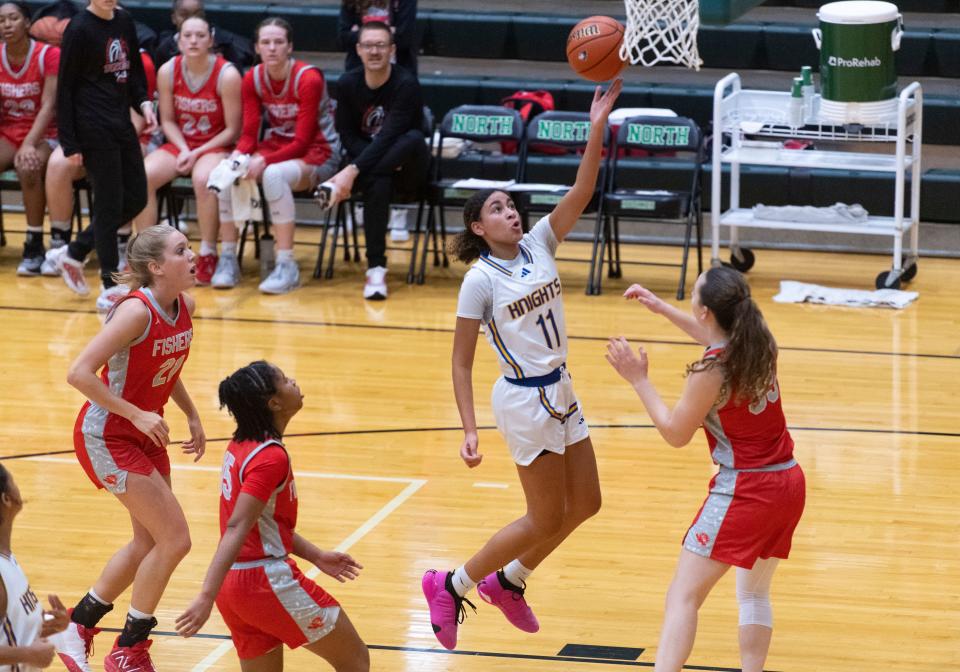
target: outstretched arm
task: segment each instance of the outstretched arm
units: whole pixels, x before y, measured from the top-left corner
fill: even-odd
[[[711,345],[705,329],[696,319],[693,315],[689,314],[666,302],[649,290],[638,284],[633,284],[624,293],[624,297],[628,299],[634,299],[653,313],[662,315],[700,344],[707,346]]]
[[[619,374],[633,386],[651,419],[663,438],[673,447],[682,447],[689,442],[720,395],[723,383],[723,372],[717,367],[690,374],[681,397],[674,408],[670,410],[648,378],[648,357],[642,346],[635,354],[625,338],[610,338],[606,358]]]
[[[622,79],[617,79],[601,96],[600,87],[596,88],[590,111],[590,120],[591,124],[590,135],[581,160],[574,185],[563,197],[549,216],[549,220],[557,241],[561,243],[574,226],[593,196],[595,190],[603,146],[603,142],[608,116],[622,88]]]

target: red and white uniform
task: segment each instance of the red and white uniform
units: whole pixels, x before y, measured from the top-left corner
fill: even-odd
[[[226,577],[215,601],[230,632],[240,659],[256,658],[284,643],[291,648],[316,641],[332,631],[339,615],[339,603],[323,589],[303,575],[290,557],[297,518],[298,502],[293,472],[286,449],[278,440],[231,442],[224,455],[221,477],[220,522],[222,536],[241,493],[246,493],[266,503],[262,513],[245,540],[234,564]]]
[[[281,81],[273,81],[262,63],[245,73],[242,85],[243,127],[237,146],[238,151],[245,154],[259,152],[264,158],[267,165],[298,158],[310,165],[319,166],[339,162],[340,141],[334,125],[334,118],[325,80],[320,69],[294,59],[289,66],[287,77]],[[261,142],[257,142],[263,112],[266,113],[268,127]]]
[[[60,52],[57,47],[37,42],[31,39],[26,58],[18,69],[14,69],[9,60],[6,43],[0,44],[0,135],[18,149],[31,130],[42,103],[42,94],[46,78],[57,76]],[[50,139],[56,138],[57,123],[53,118],[43,137]]]
[[[188,356],[193,335],[192,321],[182,295],[177,299],[175,315],[167,315],[157,302],[149,288],[140,288],[122,300],[140,300],[151,314],[148,326],[139,338],[113,355],[101,371],[101,380],[115,394],[141,409],[161,415]],[[127,473],[148,475],[155,469],[162,475],[170,474],[170,462],[165,448],[157,446],[128,420],[89,401],[83,405],[77,418],[74,431],[75,451],[82,466],[93,483],[114,493],[125,493]]]
[[[793,441],[787,428],[782,408],[779,385],[776,379],[764,398],[754,403],[735,403],[733,393],[722,406],[713,406],[703,423],[713,462],[721,467],[710,483],[708,495],[683,541],[684,548],[699,555],[750,570],[758,558],[788,558],[793,533],[802,514],[805,500],[805,482],[803,472],[793,457]],[[722,347],[710,347],[703,359],[716,359],[722,352]]]
[[[219,54],[215,57],[205,78],[195,88],[190,85],[185,74],[185,63],[182,55],[174,56],[172,96],[175,120],[188,146],[192,150],[202,146],[223,131],[226,127],[224,112],[220,91],[220,81],[225,68],[234,67]],[[159,148],[175,156],[179,154],[178,146],[168,142]],[[227,151],[227,147],[217,147],[209,151]]]

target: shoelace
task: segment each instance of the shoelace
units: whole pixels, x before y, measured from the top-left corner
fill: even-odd
[[[506,583],[511,584],[506,587],[511,593],[511,598],[516,601],[525,601],[524,595],[526,586],[525,582],[521,581],[522,585],[518,587],[509,582]]]
[[[468,598],[459,596],[454,593],[454,600],[457,613],[457,623],[461,625],[464,621],[466,616],[465,609],[463,605],[464,602],[472,608],[476,615],[476,607]]]

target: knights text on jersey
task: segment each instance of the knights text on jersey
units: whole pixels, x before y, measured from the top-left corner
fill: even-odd
[[[283,444],[275,440],[262,441],[231,441],[224,455],[221,477],[220,518],[221,536],[225,530],[241,493],[246,492],[267,503],[257,522],[250,530],[237,557],[235,562],[246,562],[272,557],[281,559],[293,551],[293,535],[297,520],[298,504],[296,488],[291,464]],[[265,473],[278,473],[274,466],[280,466],[279,472],[287,476],[269,484],[259,483],[252,487],[250,483],[250,472],[258,467],[266,467]]]
[[[2,631],[0,631],[0,643],[9,646],[26,646],[31,644],[39,637],[42,624],[42,609],[39,599],[31,589],[27,578],[12,554],[8,556],[0,554],[0,579],[3,583],[7,597],[7,606],[6,613],[2,614]],[[13,665],[0,665],[0,672],[36,672],[39,668],[22,664]]]
[[[520,379],[545,375],[561,366],[567,358],[567,341],[561,284],[554,256],[557,242],[547,216],[543,217],[522,239],[519,245],[520,257],[507,265],[487,255],[481,257],[467,273],[484,273],[493,289],[491,305],[485,306],[482,314],[490,316],[485,325],[486,337],[497,354],[503,376]]]

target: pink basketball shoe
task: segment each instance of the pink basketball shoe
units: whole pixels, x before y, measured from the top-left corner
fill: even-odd
[[[452,572],[439,572],[431,568],[422,576],[422,590],[428,604],[432,628],[438,640],[444,648],[451,650],[456,647],[458,626],[465,619],[464,601],[476,611],[475,606],[467,599],[457,595],[452,586],[451,580]]]
[[[477,586],[477,592],[484,601],[499,608],[510,623],[522,631],[530,633],[538,632],[539,628],[538,620],[524,598],[525,585],[521,587],[515,586],[505,579],[503,571],[499,570],[484,578]]]

